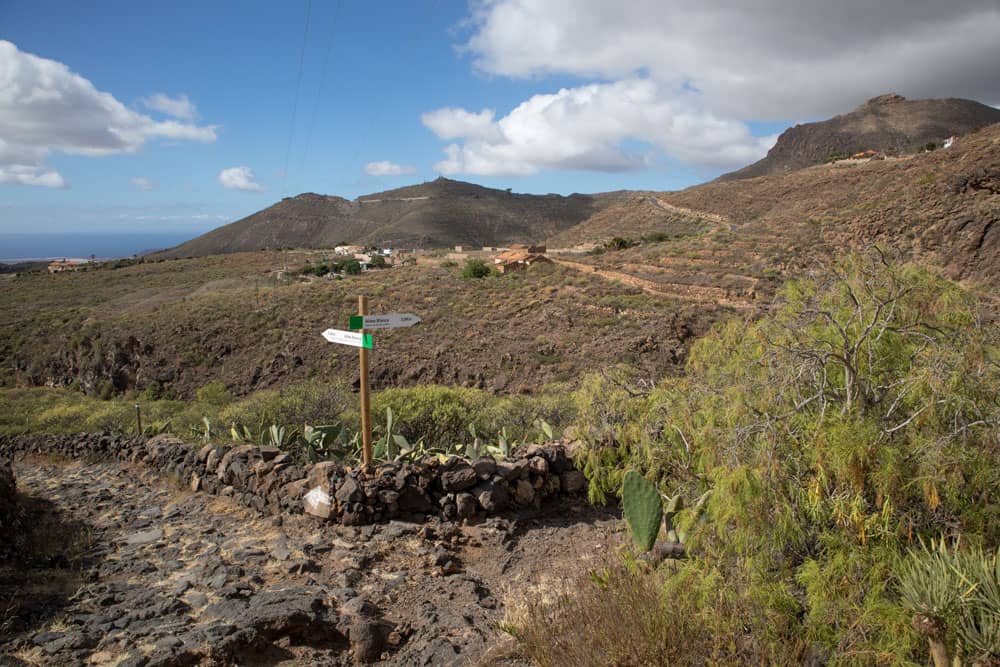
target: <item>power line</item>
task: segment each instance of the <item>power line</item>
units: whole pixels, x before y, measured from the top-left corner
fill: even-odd
[[[377,105],[369,115],[369,121],[365,130],[361,136],[361,142],[357,145],[351,160],[352,164],[356,162],[362,148],[363,147],[367,148],[367,143],[369,136],[374,128],[377,119],[380,115],[382,105]],[[417,47],[421,35],[425,33],[429,34],[429,31],[415,30],[412,33],[413,37],[409,42],[406,54],[400,61],[404,63],[412,63],[412,56]],[[428,17],[431,17],[438,3],[438,0],[433,0],[427,5],[428,9],[424,17],[424,24],[429,23]]]
[[[300,89],[303,71],[304,57],[308,35],[311,10],[311,0],[307,0],[307,8],[305,25],[302,46],[300,52],[298,71],[294,96],[293,107],[286,150],[283,174],[282,189],[283,196],[287,194],[287,184],[288,170],[296,117]]]
[[[335,10],[334,17],[332,23],[330,37],[326,53],[324,58],[320,82],[307,131],[305,145],[300,165],[300,171],[304,171],[305,164],[311,142],[311,137],[315,124],[327,75],[328,63],[333,50],[341,5],[341,0],[338,0]]]

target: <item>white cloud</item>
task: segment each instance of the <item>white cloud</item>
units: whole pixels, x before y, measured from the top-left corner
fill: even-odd
[[[1000,38],[1000,5],[994,0],[883,0],[874,4],[868,0],[767,0],[751,3],[706,3],[699,0],[626,0],[610,3],[605,0],[491,0],[475,5],[471,22],[473,34],[464,46],[483,73],[521,78],[565,74],[607,81],[646,75],[669,90],[697,90],[705,108],[723,117],[783,120],[828,116],[847,111],[866,99],[882,93],[896,92],[911,98],[965,96],[995,105],[1000,97]]]
[[[39,186],[55,188],[62,188],[66,187],[63,177],[57,172],[27,165],[9,164],[0,166],[0,183]]]
[[[256,182],[254,173],[249,167],[243,166],[238,166],[222,170],[219,174],[217,179],[224,188],[232,190],[253,191],[260,191],[264,188]]]
[[[473,113],[460,108],[443,108],[435,111],[424,113],[421,117],[423,124],[430,129],[441,139],[469,138],[490,139],[495,140],[498,136],[496,132],[496,126],[493,120],[495,112],[490,109],[484,109],[478,113]]]
[[[460,49],[471,56],[475,68],[486,75],[541,80],[551,76],[580,78],[581,84],[529,98],[500,119],[491,108],[477,112],[447,107],[421,115],[424,125],[448,143],[436,168],[442,174],[532,174],[544,169],[580,169],[606,171],[644,168],[661,156],[712,169],[739,167],[762,157],[777,137],[753,137],[747,121],[800,121],[842,113],[879,94],[894,91],[912,98],[957,96],[1000,102],[1000,69],[989,65],[1000,61],[1000,4],[995,0],[885,0],[876,4],[863,0],[765,0],[755,3],[707,3],[691,0],[482,0],[472,3],[472,16],[463,24],[471,35]]]
[[[132,184],[141,190],[145,191],[149,191],[154,189],[155,185],[151,180],[143,177],[133,177],[129,180]]]
[[[197,115],[197,111],[195,106],[189,99],[185,93],[176,98],[172,98],[162,93],[157,93],[149,97],[141,98],[141,103],[148,108],[183,120],[193,120]]]
[[[659,152],[688,164],[720,168],[739,166],[763,157],[776,137],[754,138],[744,123],[722,119],[698,107],[692,95],[677,95],[648,79],[635,78],[607,84],[594,84],[561,90],[553,94],[535,95],[489,126],[468,122],[469,117],[483,117],[484,113],[471,114],[460,109],[444,109],[423,115],[424,123],[441,138],[461,138],[463,143],[453,143],[445,148],[446,159],[436,164],[434,169],[443,174],[530,175],[544,169],[570,169],[604,171],[621,171],[649,167]],[[639,151],[628,151],[621,146],[631,140],[642,145]]]
[[[20,51],[12,42],[0,40],[0,183],[65,187],[63,176],[43,165],[46,158],[53,151],[86,156],[101,156],[138,151],[151,138],[213,142],[216,138],[216,126],[203,126],[175,121],[157,121],[127,108],[109,93],[97,90],[90,81],[73,72],[64,64]]]
[[[366,174],[373,176],[394,176],[414,174],[418,171],[414,166],[402,165],[397,164],[390,161],[378,161],[376,162],[370,162],[364,165],[364,170]]]

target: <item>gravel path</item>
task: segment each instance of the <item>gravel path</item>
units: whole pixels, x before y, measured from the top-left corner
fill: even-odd
[[[0,664],[75,665],[347,665],[368,662],[397,665],[521,665],[509,641],[495,626],[526,597],[595,565],[612,549],[620,521],[609,511],[568,505],[465,526],[435,521],[420,525],[395,522],[361,528],[321,525],[308,516],[262,517],[228,499],[191,492],[138,466],[21,461],[15,464],[18,486],[36,531],[46,536],[42,557],[0,566]]]

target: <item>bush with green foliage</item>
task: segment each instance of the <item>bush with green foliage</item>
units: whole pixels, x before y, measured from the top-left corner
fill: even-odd
[[[630,239],[616,236],[605,242],[604,247],[609,250],[624,250],[634,245],[634,242]]]
[[[266,390],[254,393],[221,409],[218,414],[218,420],[228,428],[232,425],[248,427],[257,431],[270,425],[289,426],[304,424],[326,424],[339,421],[342,415],[356,409],[357,400],[346,383],[325,382],[302,382],[277,390]]]
[[[212,406],[222,406],[227,405],[233,401],[233,397],[224,383],[217,380],[205,384],[196,391],[197,400],[201,403]]]
[[[472,259],[467,259],[462,271],[462,277],[468,279],[479,279],[484,278],[490,275],[493,270],[482,259]]]
[[[1000,542],[1000,369],[996,328],[983,325],[974,298],[957,285],[918,267],[893,265],[875,253],[837,261],[827,274],[789,284],[767,317],[757,322],[735,320],[718,327],[692,348],[684,377],[667,379],[650,394],[634,397],[597,380],[590,394],[598,408],[580,418],[591,421],[583,462],[594,487],[609,493],[620,487],[620,470],[635,466],[657,481],[667,495],[681,494],[690,508],[675,517],[691,557],[676,565],[665,586],[720,644],[736,648],[729,660],[771,663],[810,655],[831,665],[909,664],[922,658],[922,638],[914,630],[894,588],[894,564],[910,544],[939,535],[995,548]]]
[[[386,408],[390,408],[395,416],[397,432],[411,442],[423,439],[426,444],[445,449],[449,449],[468,440],[468,424],[476,424],[481,430],[487,426],[480,418],[488,401],[488,395],[484,392],[468,388],[429,385],[409,388],[391,388],[375,393],[372,402],[372,412],[376,428],[385,429]]]

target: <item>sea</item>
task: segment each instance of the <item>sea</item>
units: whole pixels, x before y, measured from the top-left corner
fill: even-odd
[[[109,259],[139,255],[175,246],[196,236],[198,232],[140,233],[93,233],[0,234],[0,263],[7,263],[59,259],[88,259],[92,256],[98,259]]]

